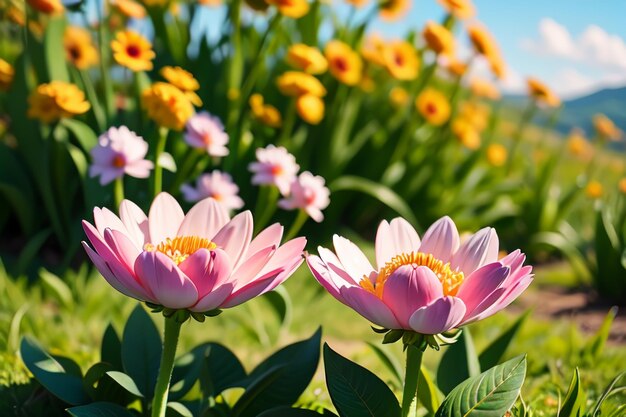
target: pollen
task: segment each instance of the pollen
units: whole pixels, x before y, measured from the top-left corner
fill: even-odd
[[[178,265],[199,249],[205,249],[212,250],[217,248],[216,244],[208,239],[195,236],[178,236],[173,239],[169,238],[155,246],[155,245],[148,243],[144,246],[144,250],[149,251],[158,251],[163,253],[169,257]]]
[[[462,271],[453,271],[449,263],[445,263],[432,255],[420,252],[412,252],[410,253],[403,253],[394,257],[381,268],[374,282],[373,282],[366,276],[361,280],[360,285],[366,290],[372,293],[382,299],[385,284],[390,275],[400,267],[405,265],[424,266],[430,269],[440,281],[442,285],[444,295],[456,295],[460,286],[464,279],[464,275]]]

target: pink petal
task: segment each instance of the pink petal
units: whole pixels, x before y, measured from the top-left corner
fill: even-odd
[[[416,230],[404,219],[399,217],[392,220],[390,224],[384,221],[380,223],[376,236],[376,260],[379,269],[392,259],[393,257],[403,253],[417,252],[420,246],[420,240]]]
[[[120,206],[120,217],[128,232],[131,239],[139,249],[143,249],[144,244],[150,241],[148,219],[145,213],[134,203],[128,200],[123,200]]]
[[[400,324],[389,307],[381,300],[373,294],[359,287],[344,287],[340,289],[340,293],[346,303],[358,313],[373,323],[389,329],[399,329],[403,327]]]
[[[451,268],[461,270],[467,275],[471,273],[484,265],[497,261],[499,246],[499,242],[497,234],[493,228],[483,228],[472,236],[462,244],[452,257],[451,262]]]
[[[148,217],[149,231],[151,242],[156,245],[162,242],[167,238],[175,238],[179,228],[185,216],[183,210],[175,199],[169,194],[162,191],[154,200],[150,208]]]
[[[231,277],[231,281],[235,285],[235,289],[238,289],[246,285],[255,279],[271,258],[275,254],[276,248],[274,245],[260,250],[253,255],[241,262],[237,268],[233,273]]]
[[[334,280],[337,287],[348,286],[359,286],[360,279],[366,279],[361,277],[358,281],[355,281],[343,268],[341,263],[335,254],[331,251],[327,249],[322,247],[318,247],[318,251],[321,259],[328,267],[330,272],[332,272],[331,276]]]
[[[447,215],[438,220],[428,229],[423,237],[419,251],[424,253],[431,254],[445,263],[449,261],[452,255],[459,248],[459,237],[458,232],[454,223]]]
[[[224,283],[200,299],[193,307],[188,309],[195,312],[204,312],[216,309],[220,307],[224,302],[231,294],[233,290],[233,285],[230,283]]]
[[[339,288],[335,283],[331,272],[328,267],[318,256],[312,255],[306,257],[306,261],[309,268],[314,277],[333,297],[342,302],[345,303],[342,296],[340,294]]]
[[[222,227],[212,240],[228,254],[234,268],[236,268],[241,258],[247,252],[251,239],[253,231],[253,221],[250,211],[245,211],[237,215]]]
[[[192,281],[179,269],[169,257],[159,252],[143,252],[137,259],[135,265],[135,272],[147,285],[155,296],[158,303],[166,307],[176,309],[188,308],[196,304],[198,300],[198,293],[196,288]]]
[[[498,289],[508,276],[510,272],[510,268],[498,262],[495,262],[484,266],[471,274],[463,281],[457,294],[458,298],[462,299],[466,306],[467,313],[467,317],[475,315],[474,310],[495,291]]]
[[[128,237],[121,232],[117,230],[106,229],[104,233],[105,241],[109,245],[123,266],[131,273],[133,273],[135,261],[141,252]]]
[[[422,334],[438,334],[456,327],[461,321],[466,312],[466,308],[462,300],[456,297],[451,296],[448,296],[438,299],[428,306],[423,307],[414,312],[409,321],[412,330]]]
[[[205,297],[208,294],[216,287],[220,285],[229,278],[232,270],[228,256],[222,250],[218,249],[211,251],[203,248],[198,250],[178,265],[180,270],[191,280],[197,289],[199,298]]]
[[[93,212],[94,216],[94,222],[97,229],[101,236],[104,236],[104,229],[109,228],[114,230],[118,230],[124,233],[127,233],[126,227],[119,218],[115,214],[105,207],[101,208],[95,207]]]
[[[248,249],[248,253],[252,254],[256,253],[262,249],[269,247],[274,246],[278,247],[282,238],[283,232],[283,226],[278,223],[275,223],[261,231],[251,242]]]
[[[355,281],[359,281],[364,276],[369,276],[372,271],[374,270],[370,262],[360,249],[352,242],[345,238],[335,235],[333,235],[333,242],[335,251],[345,270]]]
[[[230,308],[238,305],[264,293],[274,288],[271,285],[278,275],[284,271],[282,268],[269,273],[233,292],[219,308]]]
[[[117,256],[113,252],[112,250],[104,240],[103,236],[97,231],[95,227],[88,222],[83,220],[82,223],[83,228],[90,242],[94,247],[95,251],[102,257],[103,257],[105,261],[118,260]]]
[[[532,275],[526,275],[519,282],[510,288],[505,289],[499,298],[489,307],[476,316],[470,319],[473,321],[481,320],[498,312],[510,305],[521,293],[527,289],[530,284],[534,279]]]
[[[400,267],[390,275],[385,284],[382,298],[385,304],[390,307],[403,328],[410,328],[409,320],[413,313],[420,308],[428,305],[437,299],[443,297],[443,290],[442,285],[435,275],[429,268],[422,266],[416,267],[409,265],[405,265]]]
[[[195,204],[190,210],[184,218],[180,227],[177,231],[177,236],[198,236],[212,240],[220,229],[230,220],[228,214],[221,204],[212,198],[206,198]]]
[[[265,274],[273,270],[281,268],[284,269],[296,269],[292,266],[295,264],[300,264],[303,260],[303,251],[307,241],[305,237],[298,237],[287,242],[278,248],[274,254],[259,274]]]

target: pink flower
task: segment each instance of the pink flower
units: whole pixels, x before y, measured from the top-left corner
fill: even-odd
[[[229,139],[228,134],[224,131],[224,127],[218,117],[213,116],[207,112],[201,112],[192,116],[188,121],[186,125],[186,131],[184,137],[186,143],[195,148],[205,149],[210,156],[220,157],[228,155],[229,151],[226,147]]]
[[[150,175],[150,171],[154,166],[152,162],[145,159],[148,149],[148,145],[146,141],[131,131],[126,126],[112,127],[98,138],[98,143],[90,152],[94,163],[89,167],[89,173],[90,177],[100,176],[99,181],[101,185],[105,185],[111,182],[115,179],[120,178],[125,174],[138,178],[146,178]]]
[[[265,148],[260,148],[256,150],[257,161],[250,164],[248,168],[251,172],[255,174],[252,179],[252,184],[257,185],[265,184],[276,185],[283,195],[288,195],[291,184],[295,179],[299,168],[294,156],[287,151],[284,147],[277,147],[270,145]]]
[[[317,222],[321,222],[324,217],[321,211],[329,205],[330,201],[329,197],[330,193],[329,189],[324,186],[325,180],[320,176],[315,176],[309,172],[305,171],[299,175],[297,179],[292,182],[290,189],[290,193],[288,197],[280,200],[278,203],[279,207],[289,210],[296,209],[304,209],[311,218]]]
[[[119,217],[105,208],[94,208],[95,226],[83,220],[83,227],[93,248],[83,241],[84,248],[104,278],[117,290],[128,296],[172,309],[187,309],[194,312],[203,312],[235,306],[273,289],[289,277],[302,262],[302,251],[307,240],[302,237],[291,240],[280,246],[283,230],[279,223],[266,228],[252,240],[253,221],[251,213],[247,210],[230,219],[224,208],[213,199],[205,199],[194,205],[186,215],[173,197],[166,193],[160,193],[150,207],[148,216],[135,204],[125,199],[121,204]]]
[[[185,200],[189,202],[196,202],[205,198],[211,197],[223,206],[226,210],[239,209],[244,206],[244,201],[238,195],[239,187],[233,183],[232,178],[229,174],[220,172],[218,169],[208,174],[203,174],[196,179],[196,186],[195,188],[185,183],[181,188]]]
[[[377,268],[374,269],[362,251],[352,242],[335,234],[333,241],[336,254],[325,248],[319,247],[319,256],[307,256],[307,262],[316,279],[336,298],[372,322],[389,329],[403,329],[427,335],[440,333],[491,316],[508,305],[524,291],[533,279],[532,266],[523,266],[525,255],[517,250],[497,261],[499,239],[493,228],[483,228],[461,244],[455,224],[449,217],[443,217],[431,226],[421,240],[412,226],[405,219],[397,218],[388,223],[384,221],[380,224],[376,237],[375,247]]]

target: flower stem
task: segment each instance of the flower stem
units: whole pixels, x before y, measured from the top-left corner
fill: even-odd
[[[298,213],[296,218],[289,229],[285,238],[283,239],[286,241],[290,240],[295,237],[305,223],[309,217],[305,210],[299,208]]]
[[[275,211],[277,202],[279,195],[279,191],[277,187],[273,185],[262,185],[260,188],[255,210],[256,218],[254,229],[255,234],[259,233],[271,218]]]
[[[123,177],[120,177],[115,179],[114,184],[114,199],[115,207],[119,208],[121,203],[124,198],[124,190]]]
[[[403,391],[402,404],[402,411],[401,416],[406,417],[410,414],[410,410],[413,403],[415,403],[416,416],[417,415],[418,401],[417,395],[418,383],[423,353],[421,349],[413,345],[409,345],[406,350],[407,359],[406,362],[406,371]]]
[[[169,388],[180,330],[182,324],[174,316],[165,319],[165,324],[163,348],[159,372],[157,379],[155,390],[155,394],[153,399],[151,417],[164,417],[165,415]]]
[[[164,152],[165,148],[166,141],[168,134],[168,128],[160,127],[155,151],[154,170],[154,188],[153,193],[155,197],[162,191],[162,167],[159,162],[160,156]]]
[[[511,173],[514,163],[514,158],[519,146],[526,128],[530,121],[532,121],[534,115],[536,111],[537,107],[534,100],[531,100],[523,114],[521,119],[517,130],[514,135],[508,157],[507,166],[507,173]]]

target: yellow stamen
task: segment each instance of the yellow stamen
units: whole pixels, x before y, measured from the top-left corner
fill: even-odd
[[[428,268],[435,274],[442,284],[444,295],[456,295],[460,285],[464,279],[464,275],[462,271],[452,271],[449,263],[444,263],[430,254],[419,252],[412,252],[408,254],[403,253],[394,257],[381,268],[373,284],[366,275],[360,282],[360,285],[366,290],[382,299],[384,287],[384,285],[391,274],[396,271],[399,267],[407,265],[420,266],[424,266]]]
[[[144,244],[144,250],[149,251],[160,251],[172,259],[178,265],[198,250],[204,248],[210,250],[217,248],[216,244],[208,239],[195,236],[178,236],[173,239],[169,238],[155,246],[150,243]]]

